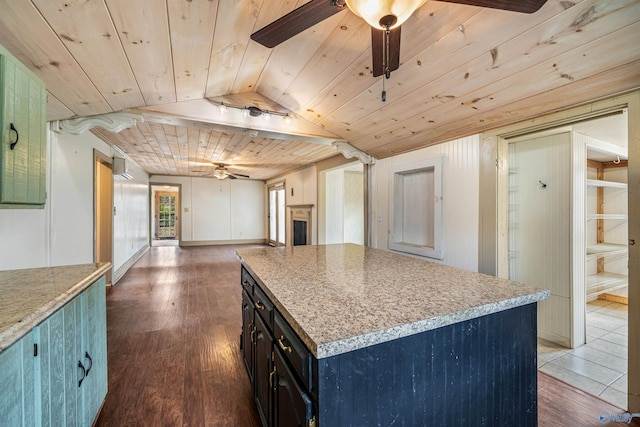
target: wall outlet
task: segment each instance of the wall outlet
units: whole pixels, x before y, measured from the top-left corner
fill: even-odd
[[[380,212],[377,216],[377,220],[378,222],[382,222],[383,220],[383,216]]]

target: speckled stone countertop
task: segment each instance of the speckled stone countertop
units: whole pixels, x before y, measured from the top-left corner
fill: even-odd
[[[22,337],[46,318],[71,300],[108,271],[112,263],[98,263],[55,267],[0,271],[0,352],[7,348]]]
[[[279,311],[308,347],[316,358],[320,359],[531,303],[547,298],[550,292],[511,281],[447,266],[399,254],[351,244],[339,245],[244,249],[236,251],[238,258],[251,273]]]

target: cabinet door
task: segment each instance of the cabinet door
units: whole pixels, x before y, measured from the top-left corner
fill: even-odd
[[[2,387],[2,393],[0,393],[0,426],[30,426],[35,425],[35,382],[34,373],[35,369],[34,344],[33,331],[29,333],[11,346],[0,353],[0,383]]]
[[[241,342],[242,348],[242,357],[251,382],[253,385],[254,359],[254,353],[253,338],[255,325],[254,323],[255,311],[251,300],[246,291],[243,290],[242,295],[242,319],[243,317]]]
[[[271,413],[272,399],[271,374],[272,370],[272,361],[273,339],[260,315],[256,315],[255,318],[256,329],[255,334],[255,360],[254,389],[256,405],[264,427],[272,425]]]
[[[294,377],[291,371],[285,362],[278,348],[274,353],[274,361],[276,373],[275,401],[274,418],[274,425],[281,427],[287,427],[291,426],[304,427],[308,426],[313,417],[313,404],[309,397]]]
[[[107,359],[106,336],[106,302],[105,279],[103,276],[80,295],[82,334],[82,344],[78,356],[86,368],[86,377],[81,388],[83,404],[83,411],[82,416],[83,424],[88,426],[92,424],[99,411],[107,392]]]
[[[80,306],[76,297],[38,326],[38,346],[39,350],[38,361],[40,372],[40,394],[41,414],[40,421],[42,426],[73,425],[81,425],[82,402],[79,394],[80,381],[84,376],[83,369],[78,366],[80,360],[78,356],[81,339],[81,330],[79,326],[80,312]]]
[[[0,203],[24,205],[41,205],[45,203],[46,147],[46,91],[43,83],[14,58],[0,48]]]
[[[91,426],[106,395],[107,382],[106,335],[106,308],[105,279],[101,278],[37,327],[39,354],[41,418],[41,426],[74,425]]]

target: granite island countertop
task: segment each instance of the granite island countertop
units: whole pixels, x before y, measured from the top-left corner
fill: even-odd
[[[464,270],[400,254],[352,244],[241,249],[235,252],[241,262],[251,273],[282,315],[318,359],[324,358],[531,303],[547,298],[551,292],[508,280]]]
[[[7,348],[26,334],[45,319],[75,297],[109,270],[111,263],[93,263],[88,264],[0,271],[0,352]]]

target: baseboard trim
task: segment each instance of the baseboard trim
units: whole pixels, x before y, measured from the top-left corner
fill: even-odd
[[[119,268],[112,273],[112,285],[115,285],[124,274],[143,256],[150,247],[148,243],[143,247],[131,257]]]
[[[538,330],[538,337],[543,339],[563,346],[568,348],[572,348],[571,343],[569,338],[565,337],[549,332]]]
[[[246,244],[265,244],[267,243],[266,239],[247,239],[243,240],[220,240],[186,241],[179,241],[180,246],[190,247],[191,246],[208,246],[223,245]]]

